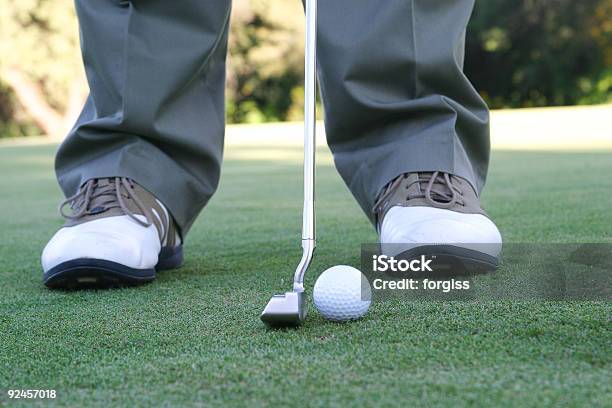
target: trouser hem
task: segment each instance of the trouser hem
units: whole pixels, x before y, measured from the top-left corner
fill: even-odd
[[[207,203],[216,189],[217,185],[204,185],[168,156],[154,146],[140,139],[136,139],[120,146],[120,148],[106,153],[70,169],[57,174],[59,183],[66,196],[72,195],[87,181],[94,178],[117,177],[126,177],[132,179],[161,201],[173,217],[179,228],[182,236],[186,235],[200,211]]]
[[[362,209],[374,225],[375,219],[372,209],[376,199],[382,190],[391,180],[404,173],[441,171],[465,178],[479,193],[484,183],[484,175],[477,175],[474,170],[457,134],[451,130],[435,129],[435,126],[416,134],[410,129],[403,129],[400,123],[376,131],[376,140],[385,142],[374,145],[352,148],[335,146],[334,159],[339,172]]]

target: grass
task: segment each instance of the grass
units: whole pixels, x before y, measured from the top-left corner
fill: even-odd
[[[228,151],[220,190],[196,224],[186,246],[186,265],[178,271],[161,273],[155,282],[143,287],[107,291],[53,292],[42,287],[39,260],[40,249],[62,222],[54,211],[61,198],[51,170],[54,146],[0,146],[0,222],[2,234],[0,254],[0,389],[56,389],[59,397],[53,401],[29,401],[24,404],[71,406],[180,406],[273,406],[277,405],[340,406],[609,406],[612,399],[610,355],[610,303],[602,302],[492,301],[466,302],[387,302],[375,304],[365,319],[342,325],[325,322],[312,308],[307,324],[299,330],[267,332],[257,317],[272,292],[289,289],[289,277],[298,260],[301,199],[299,152],[290,147],[275,156],[252,147],[233,147]],[[612,161],[609,153],[495,152],[484,203],[508,242],[612,242]],[[307,282],[310,288],[319,272],[336,263],[358,264],[360,243],[375,241],[376,236],[334,171],[328,152],[322,150],[318,178],[319,249]],[[2,390],[0,405],[12,405]]]

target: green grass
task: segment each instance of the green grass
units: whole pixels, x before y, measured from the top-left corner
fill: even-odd
[[[57,389],[55,404],[65,406],[149,406],[153,405],[248,406],[306,405],[333,406],[609,406],[612,400],[610,354],[610,303],[600,302],[493,301],[469,302],[384,302],[376,304],[364,320],[340,325],[324,321],[313,309],[303,329],[267,332],[257,317],[272,293],[290,288],[288,279],[300,256],[299,242],[301,189],[299,161],[248,159],[249,147],[229,149],[219,192],[197,222],[187,242],[185,267],[177,271],[161,273],[155,282],[143,287],[108,291],[54,292],[43,288],[38,256],[46,241],[61,224],[55,210],[61,197],[52,173],[53,146],[4,147],[0,147],[0,260],[0,390],[16,388]],[[612,242],[612,161],[609,153],[541,153],[495,152],[484,203],[508,242]],[[319,248],[307,284],[312,286],[318,272],[336,263],[358,264],[360,244],[377,238],[332,167],[328,154],[323,150],[318,174]],[[2,390],[0,405],[12,405]]]

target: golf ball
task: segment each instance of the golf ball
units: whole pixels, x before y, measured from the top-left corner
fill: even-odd
[[[319,312],[328,320],[337,321],[346,321],[360,318],[367,312],[371,302],[371,289],[366,277],[357,269],[350,266],[343,265],[339,265],[330,268],[323,272],[316,281],[313,292],[313,297],[314,303]]]

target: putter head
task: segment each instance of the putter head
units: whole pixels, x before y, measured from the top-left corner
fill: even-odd
[[[306,315],[306,310],[305,293],[302,291],[294,291],[279,295],[274,295],[270,300],[261,315],[261,319],[269,328],[297,327],[302,324]]]

